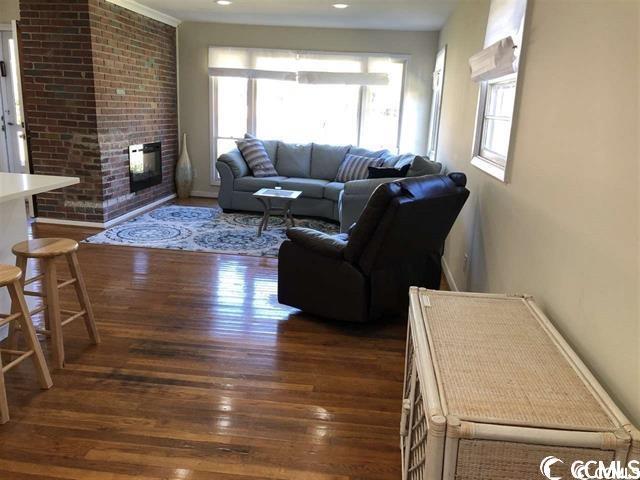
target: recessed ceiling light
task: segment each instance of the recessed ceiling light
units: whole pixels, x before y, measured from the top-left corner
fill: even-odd
[[[349,7],[349,5],[348,4],[340,3],[335,3],[337,4],[333,4],[333,7],[337,9],[344,9]]]
[[[223,6],[227,6],[232,4],[232,2],[228,0],[218,0],[215,2],[219,5]]]

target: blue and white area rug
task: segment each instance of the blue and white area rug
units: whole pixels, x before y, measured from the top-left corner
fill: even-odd
[[[115,245],[243,255],[277,257],[279,247],[286,237],[286,227],[283,218],[279,216],[271,216],[268,229],[258,236],[257,231],[262,218],[262,214],[236,213],[223,213],[220,208],[208,208],[171,205],[158,208],[124,223],[117,225],[84,240],[85,243]],[[311,228],[331,234],[339,232],[338,226],[329,222],[316,219],[296,218],[296,226]]]

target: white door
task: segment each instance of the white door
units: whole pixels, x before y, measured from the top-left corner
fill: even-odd
[[[0,116],[0,171],[15,173],[26,173],[26,145],[25,128],[22,110],[19,80],[18,54],[12,31],[0,31],[0,105],[1,109]]]

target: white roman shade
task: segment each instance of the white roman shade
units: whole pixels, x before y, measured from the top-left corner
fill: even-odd
[[[518,72],[519,61],[526,8],[526,0],[492,0],[491,2],[483,50],[473,55],[469,60],[471,71],[471,79],[476,82],[487,81]]]
[[[299,71],[297,78],[299,83],[304,84],[324,84],[328,85],[333,84],[352,85],[383,86],[389,84],[389,76],[385,73],[369,73],[347,72],[327,72],[305,71]]]
[[[295,53],[285,50],[251,49],[228,47],[209,47],[209,75],[221,77],[237,77],[282,80],[296,81],[296,72],[283,68],[277,68],[295,58]]]
[[[492,80],[510,74],[517,72],[518,63],[514,51],[516,47],[511,36],[500,40],[472,56],[469,60],[469,64],[471,69],[471,79],[476,82]]]
[[[277,71],[253,69],[231,68],[223,68],[209,67],[209,75],[219,77],[235,77],[250,78],[267,79],[291,81],[296,81],[296,72],[291,72]]]
[[[208,75],[215,77],[239,77],[253,79],[265,79],[291,81],[296,81],[301,84],[383,86],[389,85],[388,63],[397,63],[407,60],[401,56],[390,56],[371,54],[307,52],[290,50],[228,47],[209,47]]]

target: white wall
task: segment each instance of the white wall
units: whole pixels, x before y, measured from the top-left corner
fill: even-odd
[[[0,23],[8,23],[12,20],[16,20],[19,19],[19,0],[0,0]]]
[[[210,192],[215,191],[209,184],[210,153],[209,148],[209,94],[207,68],[207,52],[210,45],[249,47],[282,48],[309,50],[410,54],[403,121],[402,150],[417,153],[426,153],[427,144],[428,121],[431,97],[431,79],[437,48],[438,32],[411,32],[257,26],[186,22],[178,27],[179,47],[179,91],[181,131],[189,135],[188,146],[190,155],[196,170],[194,190]]]
[[[510,165],[510,183],[504,184],[469,165],[478,89],[469,79],[468,57],[482,48],[488,10],[488,0],[461,1],[441,33],[440,44],[448,47],[438,159],[451,170],[467,172],[471,196],[449,237],[445,258],[459,288],[475,291],[532,293],[552,320],[635,422],[640,425],[640,342],[639,287],[640,256],[639,149],[639,38],[640,1],[601,1],[531,0],[521,77],[521,91]],[[471,255],[468,269],[464,270],[464,254]]]

